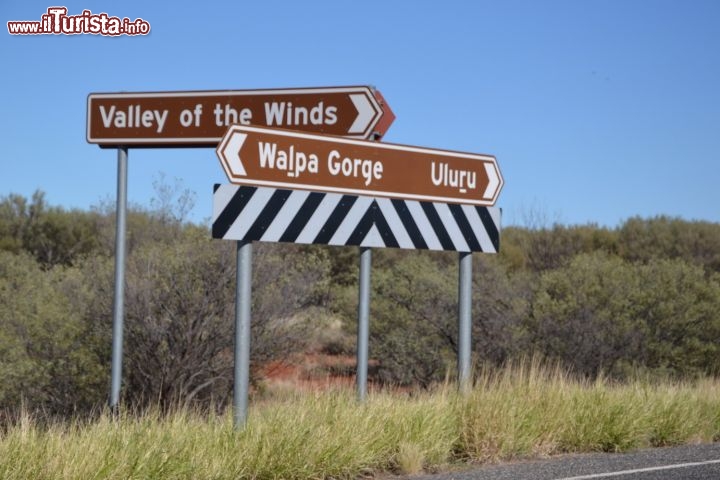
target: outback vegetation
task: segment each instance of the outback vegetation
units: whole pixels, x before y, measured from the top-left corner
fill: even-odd
[[[613,230],[592,225],[504,228],[499,255],[474,255],[473,353],[476,371],[495,368],[533,355],[565,368],[574,378],[591,381],[600,377],[617,381],[644,379],[691,380],[715,377],[720,371],[720,225],[665,217],[631,218]],[[11,418],[20,407],[52,416],[83,415],[97,410],[106,402],[109,380],[113,281],[114,209],[101,206],[90,211],[66,210],[48,205],[41,191],[29,199],[12,194],[0,199],[0,415]],[[151,208],[132,207],[128,218],[125,357],[122,402],[135,408],[178,405],[223,409],[232,394],[232,351],[235,276],[235,243],[212,240],[207,227],[186,222],[193,195],[159,182]],[[354,354],[357,290],[357,249],[257,243],[254,256],[253,283],[251,375],[255,393],[263,394],[265,365],[293,358],[293,353],[315,351],[333,355]],[[374,252],[370,352],[372,360],[371,381],[376,385],[426,389],[443,382],[454,371],[456,354],[457,254],[386,249]],[[352,374],[341,365],[334,374]]]
[[[49,206],[41,191],[29,199],[13,194],[0,198],[0,448],[1,478],[352,478],[378,471],[409,473],[439,469],[455,462],[484,462],[569,452],[614,450],[720,440],[720,225],[665,217],[629,219],[617,228],[551,225],[504,228],[500,254],[473,256],[473,333],[474,388],[462,396],[452,386],[457,344],[457,254],[425,251],[376,250],[373,261],[370,350],[372,391],[366,403],[358,405],[351,390],[335,387],[323,392],[270,387],[265,378],[272,369],[293,362],[308,362],[309,353],[339,360],[306,368],[308,375],[352,379],[356,324],[358,249],[257,243],[254,249],[251,372],[254,403],[246,429],[233,430],[231,411],[235,262],[235,243],[211,240],[208,227],[184,221],[193,203],[192,194],[159,181],[151,208],[131,207],[128,222],[122,410],[115,416],[105,409],[109,387],[113,290],[114,208],[102,205],[87,212]]]

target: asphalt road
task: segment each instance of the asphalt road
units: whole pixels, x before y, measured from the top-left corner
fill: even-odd
[[[538,461],[532,461],[490,466],[458,472],[430,475],[423,475],[403,477],[409,480],[594,480],[598,479],[609,480],[720,480],[720,443],[645,450],[623,454],[605,454],[571,455]]]

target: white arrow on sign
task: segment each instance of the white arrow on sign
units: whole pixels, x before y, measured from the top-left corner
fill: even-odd
[[[221,164],[226,165],[222,160],[223,156],[227,161],[230,169],[235,175],[244,176],[248,176],[240,158],[240,151],[247,136],[245,133],[238,132],[233,135],[226,135],[223,140],[222,144],[217,149],[218,155],[221,160]]]
[[[483,194],[483,198],[490,199],[494,198],[495,195],[500,184],[500,176],[497,169],[495,165],[490,163],[484,163],[485,170],[488,176],[489,182]]]
[[[363,94],[350,94],[349,96],[354,106],[358,110],[358,115],[351,126],[348,131],[349,134],[362,134],[367,128],[377,115],[382,113],[374,107],[369,100],[367,95]]]

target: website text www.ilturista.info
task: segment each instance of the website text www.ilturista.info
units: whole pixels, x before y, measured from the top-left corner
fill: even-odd
[[[89,10],[83,10],[81,14],[75,15],[68,15],[67,7],[49,7],[46,13],[42,15],[40,21],[7,21],[8,32],[13,35],[40,35],[44,34],[65,35],[88,34],[114,36],[129,35],[147,35],[150,31],[150,23],[140,18],[132,21],[126,17],[122,19],[105,13],[94,14]]]

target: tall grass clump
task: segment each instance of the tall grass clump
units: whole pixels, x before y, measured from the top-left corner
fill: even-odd
[[[221,416],[205,415],[180,409],[170,414],[151,411],[136,415],[124,414],[117,419],[106,413],[91,423],[72,422],[46,425],[34,424],[30,417],[7,429],[0,439],[0,479],[16,479],[100,478],[105,479],[192,478],[234,479],[241,478],[276,479],[349,478],[364,472],[384,470],[405,471],[410,448],[414,457],[412,468],[422,469],[448,462],[455,443],[457,429],[448,395],[429,395],[410,398],[380,393],[364,404],[358,404],[352,391],[336,391],[320,393],[300,394],[280,402],[265,402],[251,412],[246,428],[235,431],[230,413]]]
[[[594,381],[578,380],[559,367],[533,360],[479,373],[472,391],[460,395],[452,385],[442,385],[433,391],[412,393],[374,392],[361,404],[352,391],[341,390],[288,394],[284,398],[253,403],[246,427],[237,431],[233,426],[231,412],[216,414],[179,408],[167,413],[158,409],[140,412],[124,411],[117,417],[104,412],[91,420],[47,421],[24,412],[0,425],[0,478],[7,479],[237,479],[241,478],[268,479],[352,478],[372,472],[414,473],[439,469],[450,462],[492,462],[570,452],[621,451],[637,448],[715,441],[720,437],[720,382],[711,379],[685,383],[639,381],[620,384],[601,378]]]
[[[477,383],[471,394],[459,401],[459,414],[461,426],[459,451],[473,461],[494,461],[522,457],[532,457],[571,452],[589,452],[593,451],[616,452],[639,448],[715,441],[720,433],[720,383],[710,379],[698,382],[662,382],[638,381],[619,383],[600,377],[593,381],[575,378],[559,366],[549,366],[535,359],[511,365],[499,371],[488,370],[478,375]]]
[[[387,393],[376,394],[367,402],[359,405],[352,392],[330,392],[300,395],[280,406],[269,406],[250,418],[248,426],[243,434],[249,440],[245,443],[253,448],[251,469],[256,472],[268,472],[263,477],[280,478],[349,477],[366,470],[399,469],[402,445],[412,445],[424,466],[437,464],[447,461],[455,439],[456,428],[447,397],[439,395],[402,399]]]
[[[476,383],[469,396],[458,398],[458,413],[461,427],[458,451],[470,460],[485,462],[528,456],[549,454],[558,451],[561,430],[572,407],[572,400],[580,386],[571,381],[562,369],[543,367],[539,361],[529,361],[509,366],[499,371],[485,370],[477,375]]]

